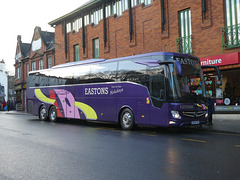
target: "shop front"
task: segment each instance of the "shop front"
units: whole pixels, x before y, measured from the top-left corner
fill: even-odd
[[[15,107],[17,111],[21,111],[25,110],[26,104],[26,83],[22,83],[15,85],[16,97],[16,107]]]
[[[240,82],[239,77],[240,73],[239,54],[239,52],[234,52],[236,53],[231,53],[213,56],[208,57],[200,58],[202,66],[203,65],[212,65],[217,66],[219,67],[222,78],[223,79],[219,80],[218,79],[216,74],[217,73],[210,69],[207,69],[204,73],[205,79],[206,93],[214,99],[215,105],[215,111],[221,113],[221,112],[238,113],[240,112]]]

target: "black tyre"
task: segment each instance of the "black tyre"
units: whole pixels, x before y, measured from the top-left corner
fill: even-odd
[[[40,110],[39,111],[39,119],[43,121],[45,121],[47,118],[47,114],[45,106],[41,106]]]
[[[123,110],[120,117],[120,122],[122,129],[127,130],[131,130],[134,126],[134,117],[133,113],[129,108],[128,110],[127,108]]]
[[[49,120],[52,122],[56,122],[57,120],[57,112],[55,106],[52,106],[49,111]]]

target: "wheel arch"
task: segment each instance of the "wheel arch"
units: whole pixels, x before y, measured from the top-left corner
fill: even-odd
[[[122,112],[126,109],[130,109],[132,112],[135,119],[135,117],[134,112],[132,108],[130,106],[126,105],[125,105],[121,107],[118,113],[118,124],[120,124],[120,120]]]

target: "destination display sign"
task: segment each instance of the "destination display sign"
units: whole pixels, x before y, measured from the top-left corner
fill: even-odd
[[[197,59],[188,58],[182,57],[176,57],[175,55],[174,60],[175,60],[179,62],[181,63],[179,64],[187,65],[191,65],[200,64],[200,61]]]

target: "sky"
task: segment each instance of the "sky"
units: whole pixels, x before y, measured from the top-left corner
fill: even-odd
[[[17,36],[21,34],[22,42],[25,43],[31,43],[35,27],[37,26],[41,27],[41,30],[44,31],[54,32],[54,28],[51,27],[48,23],[76,9],[88,1],[89,0],[70,0],[66,1],[52,0],[8,0],[1,0],[0,5],[0,60],[4,60],[6,64],[6,70],[10,72],[12,75],[16,72],[14,67],[17,42]]]

